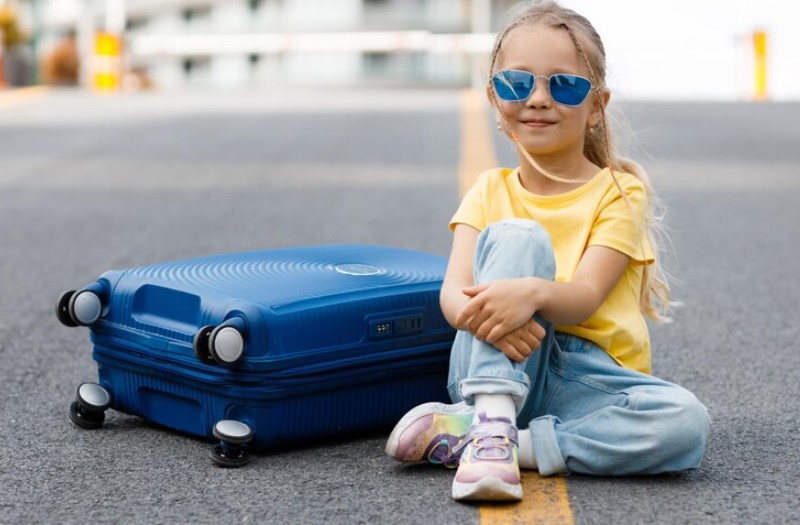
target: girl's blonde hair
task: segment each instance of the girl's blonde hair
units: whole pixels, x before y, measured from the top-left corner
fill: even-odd
[[[582,60],[588,69],[594,92],[601,110],[601,120],[596,129],[587,127],[585,134],[584,156],[597,166],[608,167],[616,186],[629,208],[629,202],[613,171],[627,172],[635,176],[643,183],[648,201],[648,207],[645,218],[644,229],[655,256],[655,263],[644,266],[642,289],[640,293],[640,308],[647,317],[659,322],[670,321],[667,316],[671,303],[670,289],[658,259],[660,243],[668,240],[663,225],[663,208],[656,196],[645,170],[637,163],[619,155],[616,151],[609,126],[602,94],[605,88],[606,66],[605,48],[599,35],[587,18],[550,0],[520,3],[513,11],[505,26],[499,31],[493,48],[489,73],[489,87],[495,107],[499,110],[497,99],[491,80],[503,41],[512,30],[520,26],[541,23],[553,28],[565,30],[573,42]],[[541,173],[556,180],[565,180],[545,170],[525,151],[512,134],[512,138],[525,156]]]

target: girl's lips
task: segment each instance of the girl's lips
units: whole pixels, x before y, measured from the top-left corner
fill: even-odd
[[[533,127],[538,128],[545,127],[554,124],[553,122],[546,121],[532,120],[530,121],[522,121],[523,124],[529,127]]]

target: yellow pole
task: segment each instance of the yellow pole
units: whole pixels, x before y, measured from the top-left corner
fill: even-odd
[[[754,99],[757,101],[764,101],[768,99],[767,92],[767,35],[765,30],[756,30],[753,34],[753,40],[755,63],[755,86]]]
[[[0,27],[0,89],[5,88],[4,67],[3,51],[4,45],[4,33],[2,27]]]
[[[117,35],[105,32],[100,32],[95,35],[94,72],[93,86],[96,92],[101,93],[109,93],[117,91],[120,87],[120,83],[121,69],[120,65],[121,43],[120,39]]]

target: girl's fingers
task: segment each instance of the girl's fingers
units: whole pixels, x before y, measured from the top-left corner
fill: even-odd
[[[485,339],[486,342],[492,344],[506,334],[507,330],[504,324],[502,323],[495,324],[488,334]]]
[[[530,330],[524,329],[526,330],[522,330],[520,337],[528,347],[532,350],[536,350],[540,345],[540,339],[533,335]]]
[[[530,356],[533,352],[534,348],[533,348],[526,342],[522,340],[519,340],[518,350],[522,356],[523,355],[526,358]]]
[[[527,358],[532,354],[536,347],[530,344],[526,340],[519,338],[519,344],[518,348],[521,354]]]
[[[481,310],[475,313],[469,321],[469,331],[478,337],[478,330],[483,328],[480,337],[481,340],[487,335],[492,327],[490,320],[492,316],[491,312],[485,308],[482,308]]]
[[[491,314],[483,310],[470,321],[470,330],[479,340],[486,340],[486,339],[494,325],[491,319]]]
[[[481,284],[473,286],[462,288],[462,293],[471,297],[473,297],[477,295],[483,291],[488,288],[488,284]]]
[[[526,345],[530,348],[532,352],[536,350],[540,347],[541,344],[539,340],[529,335],[524,338],[524,340]]]
[[[510,359],[517,362],[521,362],[525,360],[524,356],[519,353],[513,345],[506,341],[504,341],[498,344],[497,348],[501,351]]]
[[[534,336],[540,341],[544,339],[546,335],[546,331],[539,323],[534,320],[531,320],[531,330]]]
[[[473,299],[469,301],[458,315],[456,319],[456,326],[464,326],[469,320],[471,323],[471,318],[480,311],[480,299]]]
[[[519,337],[515,335],[508,335],[500,340],[507,341],[522,357],[526,358],[530,355],[531,351],[528,345]]]
[[[486,300],[482,297],[474,297],[469,300],[464,308],[456,319],[456,325],[463,326],[468,321],[482,310]]]

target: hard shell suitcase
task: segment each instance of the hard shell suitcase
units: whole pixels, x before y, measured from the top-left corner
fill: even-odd
[[[83,428],[99,428],[109,407],[196,436],[221,440],[211,453],[217,463],[235,467],[247,461],[247,448],[270,448],[354,434],[393,425],[409,408],[424,402],[447,399],[446,380],[450,349],[455,333],[443,317],[438,298],[446,263],[440,256],[379,246],[317,246],[279,249],[207,257],[105,272],[94,284],[63,294],[56,307],[58,318],[67,326],[89,326],[99,382],[82,384],[70,409],[71,420]]]

